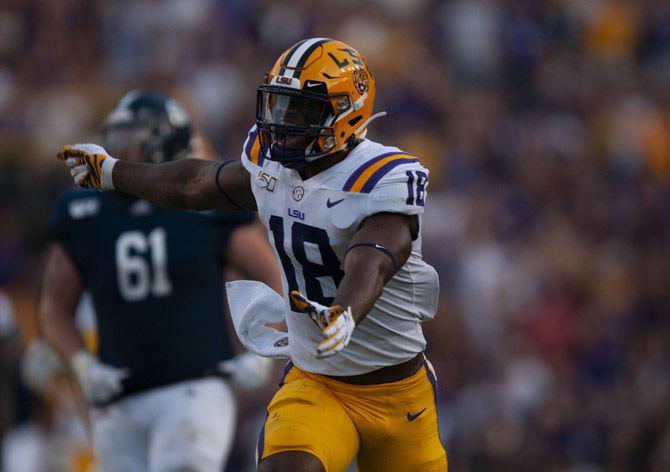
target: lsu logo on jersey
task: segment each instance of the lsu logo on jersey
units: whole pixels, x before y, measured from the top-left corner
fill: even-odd
[[[300,220],[304,220],[305,218],[305,213],[301,212],[301,211],[289,208],[288,209],[288,215],[292,217]]]

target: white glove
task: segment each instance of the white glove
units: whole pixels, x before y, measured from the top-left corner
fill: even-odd
[[[113,190],[112,175],[112,170],[117,160],[109,155],[104,148],[95,144],[88,143],[82,144],[66,145],[58,155],[58,159],[63,160],[70,172],[76,184],[82,187],[89,188],[95,188],[99,190]]]
[[[314,323],[322,330],[322,334],[325,339],[317,347],[317,358],[324,358],[329,357],[339,352],[347,346],[350,340],[355,326],[355,322],[352,315],[350,306],[346,310],[338,305],[327,307],[316,302],[310,301],[299,292],[294,290],[290,295],[296,307],[302,312],[309,314]]]
[[[269,377],[272,365],[271,359],[258,356],[249,352],[244,352],[229,360],[220,363],[219,368],[222,372],[229,375],[233,384],[243,390],[254,390],[259,388],[265,384]]]
[[[85,351],[79,351],[71,357],[71,366],[76,376],[80,386],[87,401],[92,404],[99,404],[107,402],[122,392],[122,382],[129,374],[128,368],[117,368],[103,363]]]
[[[25,384],[32,389],[35,393],[42,394],[46,391],[52,380],[64,372],[62,364],[58,356],[44,339],[37,337],[30,342],[22,355],[20,366],[21,377]]]

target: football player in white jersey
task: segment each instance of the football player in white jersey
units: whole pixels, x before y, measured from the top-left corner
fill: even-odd
[[[100,146],[89,144],[66,146],[60,154],[78,185],[129,193],[163,206],[193,209],[221,208],[258,210],[282,269],[291,360],[267,411],[268,416],[258,440],[259,471],[344,471],[355,458],[360,471],[441,471],[447,468],[446,453],[438,436],[434,372],[423,354],[425,343],[420,324],[435,314],[439,288],[436,271],[421,259],[421,217],[427,197],[428,171],[412,154],[365,139],[367,127],[374,118],[375,81],[363,57],[349,45],[329,38],[313,38],[301,41],[284,52],[269,71],[257,93],[256,125],[252,127],[244,144],[241,159],[216,163],[191,158],[158,165],[126,162],[112,157]]]

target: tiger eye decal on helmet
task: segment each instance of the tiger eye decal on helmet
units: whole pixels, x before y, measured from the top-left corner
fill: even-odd
[[[368,124],[371,120],[375,97],[375,81],[362,55],[348,44],[330,38],[312,38],[301,41],[282,53],[268,73],[267,78],[258,90],[256,117],[262,151],[267,159],[277,161],[288,167],[300,167],[306,163],[347,150],[366,134]]]
[[[364,70],[356,70],[353,74],[353,80],[359,93],[362,94],[368,90],[369,86],[368,79],[368,73]]]

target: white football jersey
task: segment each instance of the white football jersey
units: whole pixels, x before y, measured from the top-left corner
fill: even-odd
[[[268,230],[270,239],[281,267],[285,295],[297,289],[308,298],[327,306],[331,304],[343,274],[344,255],[361,222],[367,217],[380,212],[390,212],[416,216],[419,230],[413,237],[411,256],[387,284],[373,308],[353,332],[349,345],[336,355],[323,359],[316,359],[316,347],[323,339],[321,332],[308,315],[292,310],[289,297],[285,296],[290,351],[293,362],[302,370],[327,375],[357,375],[406,361],[423,351],[426,344],[420,323],[433,317],[437,308],[439,283],[436,271],[421,259],[421,219],[427,194],[428,170],[414,157],[396,148],[365,140],[355,147],[345,159],[324,171],[306,180],[302,179],[297,171],[265,159],[261,150],[255,125],[251,130],[243,148],[242,163],[251,176],[251,185],[257,204],[259,215]]]

